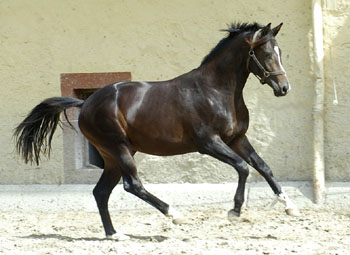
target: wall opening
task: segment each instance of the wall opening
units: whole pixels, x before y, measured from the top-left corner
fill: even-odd
[[[104,163],[103,159],[100,155],[97,149],[91,143],[87,141],[87,159],[86,166],[88,167],[92,165],[93,166],[100,167],[98,168],[104,169]],[[78,94],[79,98],[85,100],[96,91],[98,90],[96,89],[82,89],[80,90],[79,90],[77,94]]]
[[[80,183],[85,184],[92,183],[96,183],[104,166],[103,160],[94,146],[88,142],[86,138],[82,134],[79,129],[78,124],[79,109],[72,108],[67,111],[67,115],[75,130],[73,130],[63,119],[63,137],[64,171],[64,183]],[[123,81],[131,81],[131,72],[115,72],[113,73],[77,73],[61,74],[61,88],[62,96],[73,97],[82,99],[86,99],[98,89],[107,85]]]

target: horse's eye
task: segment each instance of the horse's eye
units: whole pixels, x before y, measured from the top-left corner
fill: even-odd
[[[265,56],[266,59],[272,59],[272,53],[266,53]]]

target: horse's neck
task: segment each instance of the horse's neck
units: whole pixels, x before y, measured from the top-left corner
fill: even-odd
[[[226,94],[229,90],[234,94],[238,93],[242,93],[242,91],[249,75],[249,72],[246,67],[246,58],[243,53],[238,50],[235,52],[228,52],[230,59],[226,56],[222,56],[215,59],[210,63],[202,67],[201,74],[209,81],[207,85],[216,89],[221,90]]]

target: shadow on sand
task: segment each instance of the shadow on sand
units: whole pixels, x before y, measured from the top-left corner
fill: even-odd
[[[112,240],[110,239],[104,238],[84,237],[72,237],[56,234],[31,234],[33,235],[23,236],[22,236],[18,238],[31,239],[54,239],[61,240],[69,242],[76,241],[97,241]],[[168,239],[168,237],[160,235],[146,236],[126,235],[128,236],[132,239],[134,239],[144,241],[158,242],[162,242]]]

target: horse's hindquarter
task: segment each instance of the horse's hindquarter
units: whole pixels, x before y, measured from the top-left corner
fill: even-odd
[[[150,154],[159,155],[172,155],[190,152],[195,150],[190,133],[187,129],[183,111],[178,100],[176,86],[167,82],[156,83],[137,82],[127,84],[118,88],[117,95],[117,106],[122,115],[118,114],[118,118],[124,118],[124,124],[127,137],[131,144],[134,150]]]

